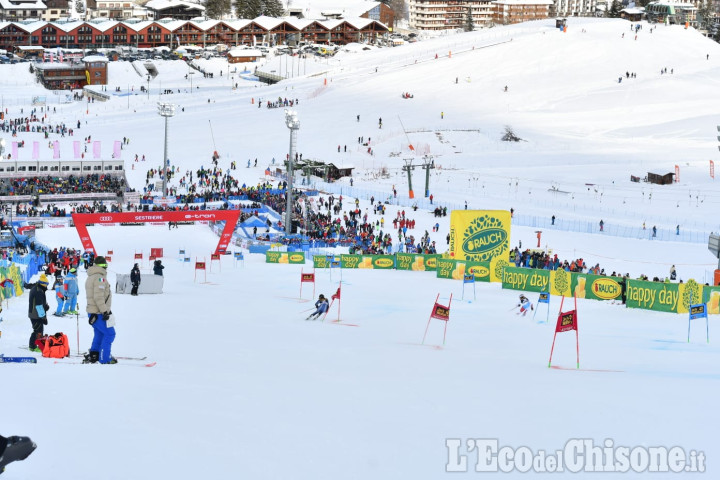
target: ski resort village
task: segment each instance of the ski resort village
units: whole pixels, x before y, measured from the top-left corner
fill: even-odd
[[[73,480],[242,479],[347,480],[477,478],[719,478],[718,397],[720,386],[720,193],[714,169],[720,154],[720,56],[718,3],[602,0],[387,1],[347,0],[137,0],[0,0],[0,479],[21,480],[46,476]]]

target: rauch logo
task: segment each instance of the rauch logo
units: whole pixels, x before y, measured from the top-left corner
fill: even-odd
[[[392,259],[382,258],[380,258],[375,260],[374,264],[379,267],[389,267],[393,266],[394,263]]]
[[[503,243],[507,240],[507,235],[506,231],[500,228],[491,228],[482,230],[466,238],[462,245],[462,249],[466,254],[477,255],[487,254],[502,247]]]
[[[469,272],[479,277],[485,277],[489,276],[490,272],[488,268],[483,266],[472,266],[474,267],[470,267]]]
[[[303,261],[304,259],[303,255],[298,254],[294,254],[290,256],[290,261],[297,262]]]
[[[616,282],[609,279],[603,278],[595,280],[592,284],[591,287],[593,294],[599,298],[604,300],[608,300],[613,299],[618,297],[620,293],[620,285]]]

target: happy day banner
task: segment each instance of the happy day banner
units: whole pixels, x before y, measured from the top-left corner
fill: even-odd
[[[286,252],[266,251],[266,263],[291,264],[305,264],[305,256],[304,252]]]
[[[369,255],[347,254],[341,254],[340,256],[341,268],[379,269],[395,269],[395,257],[392,255]]]
[[[424,271],[435,271],[438,258],[440,258],[441,254],[422,254],[396,253],[396,269],[401,270]]]
[[[452,259],[439,258],[437,261],[436,278],[441,278],[459,280],[464,280],[465,274],[473,274],[477,282],[491,282],[490,262],[479,262],[463,261]]]
[[[545,292],[549,291],[550,279],[550,271],[546,270],[514,267],[506,267],[503,269],[502,282],[502,288],[536,292]]]
[[[628,308],[640,308],[658,311],[677,313],[688,313],[690,305],[700,302],[703,298],[703,287],[692,279],[683,284],[673,283],[653,282],[629,279],[627,283],[627,298],[626,303]]]

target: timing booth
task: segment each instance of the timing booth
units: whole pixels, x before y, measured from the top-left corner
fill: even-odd
[[[151,274],[141,274],[141,281],[138,290],[138,294],[159,294],[163,293],[164,276]],[[116,280],[115,293],[120,294],[131,294],[132,284],[130,278],[130,274],[116,274]]]

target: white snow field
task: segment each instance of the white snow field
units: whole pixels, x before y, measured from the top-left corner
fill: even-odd
[[[40,357],[37,364],[0,365],[0,435],[30,435],[39,447],[27,461],[10,464],[2,480],[38,478],[49,475],[61,479],[363,479],[514,478],[537,475],[521,449],[513,472],[475,472],[483,439],[496,439],[499,445],[553,453],[573,439],[590,439],[598,447],[628,447],[610,453],[631,463],[605,463],[609,473],[581,472],[577,478],[626,478],[647,466],[644,447],[680,447],[690,469],[703,468],[708,479],[720,476],[717,397],[720,383],[717,317],[711,317],[707,344],[703,323],[695,322],[687,343],[687,316],[630,309],[604,302],[578,300],[580,370],[573,333],[558,333],[551,370],[548,361],[560,299],[552,298],[549,325],[514,314],[519,292],[478,283],[475,297],[457,281],[436,279],[432,272],[318,269],[316,294],[332,295],[343,277],[340,325],[336,302],[325,322],[304,320],[313,301],[307,283],[299,300],[301,265],[267,265],[262,255],[247,255],[243,266],[226,257],[200,282],[190,265],[177,260],[179,248],[208,259],[218,240],[209,228],[198,225],[169,230],[163,226],[89,228],[98,252],[114,251],[109,277],[131,271],[134,252],[164,247],[165,283],[162,295],[114,295],[112,310],[118,319],[114,355],[147,357],[158,364],[150,369],[133,360],[113,366],[61,365]],[[72,158],[72,142],[88,135],[103,142],[103,157],[109,158],[112,141],[131,138],[123,153],[130,185],[142,191],[147,169],[161,165],[164,121],[156,113],[157,100],[176,102],[179,113],[169,121],[169,158],[182,172],[208,166],[216,149],[223,169],[238,161],[234,175],[249,186],[265,180],[264,168],[286,158],[289,134],[282,109],[257,108],[258,100],[298,99],[298,149],[304,156],[355,167],[353,191],[347,178],[331,184],[315,183],[324,192],[342,193],[348,206],[358,194],[363,211],[371,195],[383,200],[397,191],[385,219],[388,223],[401,209],[417,221],[416,239],[438,221],[441,230],[430,235],[444,251],[450,216],[436,220],[423,196],[424,170],[414,170],[415,200],[409,200],[403,160],[431,154],[436,166],[429,183],[436,203],[454,208],[515,210],[511,246],[535,247],[535,230],[543,230],[542,245],[568,260],[581,257],[610,271],[664,277],[674,263],[681,278],[708,282],[717,264],[706,244],[708,232],[719,231],[720,194],[709,172],[709,160],[717,159],[720,47],[691,29],[643,23],[636,39],[627,20],[570,19],[566,34],[550,20],[438,38],[391,49],[343,52],[326,61],[327,73],[268,86],[246,79],[233,91],[225,62],[211,59],[206,68],[225,72],[210,79],[194,74],[192,94],[185,63],[155,61],[160,75],[151,82],[151,95],[135,95],[146,82],[126,63],[111,63],[108,91],[133,89],[133,96],[115,96],[107,102],[63,104],[35,84],[25,64],[0,66],[0,88],[9,119],[28,113],[34,95],[47,95],[50,123],[83,124],[73,137],[60,138],[62,158]],[[21,356],[31,331],[25,295],[4,304],[0,353]],[[79,319],[50,317],[46,332],[64,331],[85,352],[93,332],[82,314]],[[38,240],[50,246],[81,247],[74,229],[38,229]],[[445,346],[441,322],[433,320],[421,346],[433,302],[439,293],[443,303],[453,294]],[[673,172],[680,167],[680,182],[664,186],[630,182],[630,176]],[[560,477],[590,465],[568,448]],[[507,124],[524,142],[500,142]],[[697,477],[673,456],[668,467]],[[5,140],[47,141],[34,132]],[[659,238],[651,241],[648,230],[657,225]],[[645,479],[676,476],[644,472]],[[31,149],[24,148],[19,159],[30,160]],[[361,135],[375,153],[357,143]],[[135,153],[149,161],[134,163]],[[543,304],[536,319],[547,315]]]

